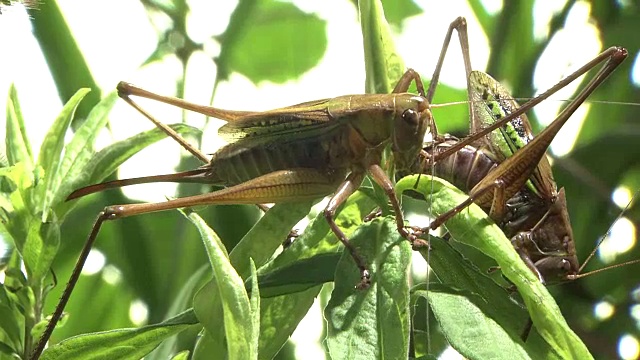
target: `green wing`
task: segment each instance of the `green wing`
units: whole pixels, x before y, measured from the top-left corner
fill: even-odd
[[[253,113],[237,120],[226,124],[219,129],[219,134],[222,138],[231,143],[243,139],[255,139],[270,138],[301,133],[309,131],[314,131],[324,127],[332,127],[337,125],[330,113],[328,106],[332,99],[324,99],[299,104],[287,107],[263,112]]]
[[[471,124],[471,134],[495,123],[520,107],[504,86],[487,74],[479,71],[472,71],[469,78],[472,90],[472,108],[475,114],[475,124]],[[530,124],[524,113],[504,126],[485,136],[485,142],[502,161],[523,147],[533,138]]]
[[[472,89],[471,98],[476,123],[471,125],[471,133],[475,132],[494,123],[517,110],[520,106],[504,86],[487,74],[479,71],[472,71],[469,78]],[[524,148],[533,138],[531,126],[526,115],[522,114],[504,126],[488,134],[484,139],[485,144],[489,147],[492,153],[502,161]],[[537,165],[528,182],[528,187],[535,193],[547,197],[553,196],[555,189],[555,184],[548,159],[544,156]]]

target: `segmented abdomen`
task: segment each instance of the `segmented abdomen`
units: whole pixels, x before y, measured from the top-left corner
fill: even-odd
[[[485,177],[490,171],[498,166],[495,160],[482,150],[471,146],[466,146],[452,155],[437,161],[433,168],[428,168],[422,169],[421,173],[431,174],[437,177],[447,180],[459,189],[467,193]],[[423,150],[433,155],[440,154],[456,143],[458,139],[452,139]]]
[[[275,171],[299,168],[312,168],[321,172],[326,171],[344,170],[349,167],[352,154],[348,145],[348,132],[343,128],[338,127],[317,133],[305,134],[303,139],[295,135],[289,138],[273,139],[274,138],[243,140],[227,145],[215,153],[209,165],[211,169],[207,174],[208,178],[217,183],[227,186],[235,185]]]
[[[487,151],[471,146],[466,146],[450,156],[437,161],[433,168],[423,168],[421,173],[430,174],[448,181],[459,189],[467,193],[486,177],[489,172],[496,168],[499,164]],[[501,219],[493,219],[503,230],[506,236],[510,238],[520,231],[529,230],[541,219],[548,207],[540,197],[534,194],[528,187],[524,187],[506,202],[506,211]],[[458,139],[449,139],[442,143],[423,149],[432,155],[441,153],[458,142]],[[489,213],[490,208],[486,207],[482,209]]]

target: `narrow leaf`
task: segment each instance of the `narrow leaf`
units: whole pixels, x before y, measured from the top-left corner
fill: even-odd
[[[9,167],[0,168],[0,176],[5,177],[12,183],[12,190],[9,195],[9,199],[11,204],[11,210],[5,214],[8,219],[5,225],[6,228],[15,242],[15,246],[20,253],[24,251],[24,247],[33,217],[33,212],[29,205],[27,198],[29,190],[33,188],[34,184],[32,173],[27,167],[28,166],[25,162],[21,162]],[[30,263],[25,259],[26,266]]]
[[[265,298],[297,293],[308,289],[334,280],[335,271],[338,261],[341,257],[341,253],[321,253],[309,258],[304,259],[275,269],[261,274],[258,278],[258,282],[261,290],[261,297]],[[249,280],[253,281],[253,278],[248,278],[246,287],[250,286]]]
[[[244,287],[243,281],[229,261],[227,252],[219,238],[197,214],[193,213],[186,216],[198,229],[203,240],[210,262],[213,271],[214,281],[207,284],[197,293],[194,299],[194,310],[207,331],[211,333],[216,333],[220,330],[221,318],[215,316],[216,311],[211,312],[211,299],[220,299],[222,310],[222,324],[226,338],[227,352],[241,359],[252,359],[258,357],[251,345],[252,331],[252,320],[249,299]]]
[[[133,359],[138,360],[146,355],[165,339],[176,334],[198,322],[193,310],[189,310],[181,314],[158,324],[145,326],[137,329],[123,329],[82,335],[70,338],[52,346],[43,352],[41,359],[45,360],[60,359]]]
[[[404,62],[395,49],[395,45],[391,36],[390,29],[385,19],[382,6],[379,0],[361,0],[358,4],[364,44],[366,77],[365,90],[368,93],[378,93],[383,94],[390,93],[393,89],[395,84],[405,71]]]
[[[0,341],[0,354],[7,355],[8,358],[19,358],[19,355],[17,351],[10,346],[4,342]]]
[[[166,134],[159,129],[154,128],[108,146],[93,155],[88,162],[85,162],[83,166],[72,165],[67,172],[65,181],[60,184],[55,195],[52,199],[51,203],[55,206],[65,201],[66,197],[73,191],[84,186],[101,182],[107,177],[116,171],[118,167],[132,156],[148,146],[166,137]],[[182,135],[200,135],[202,130],[183,124],[177,124],[170,127]],[[62,211],[57,215],[62,216],[65,211]]]
[[[108,119],[107,115],[110,111],[118,97],[115,93],[112,93],[95,106],[91,111],[87,119],[75,133],[71,141],[65,148],[64,154],[56,170],[55,174],[51,175],[47,184],[47,190],[45,196],[43,211],[43,221],[45,221],[48,210],[54,205],[53,201],[62,183],[64,183],[69,175],[73,167],[82,167],[88,162],[93,151],[93,147],[95,140],[99,133],[105,126]]]
[[[45,180],[47,183],[56,177],[57,169],[62,159],[61,158],[66,133],[73,118],[76,109],[81,101],[90,91],[90,89],[84,88],[77,91],[73,97],[66,103],[47,133],[40,148],[40,152],[38,157],[37,164],[45,170]]]
[[[257,359],[259,347],[260,327],[260,305],[261,301],[260,298],[260,294],[257,277],[257,272],[253,260],[251,260],[251,277],[253,280],[251,284],[251,294],[250,298],[251,318],[251,328],[252,332],[251,337],[247,340],[250,344],[252,348],[253,353]]]
[[[273,256],[274,251],[281,245],[283,240],[287,238],[290,229],[309,212],[312,202],[276,204],[262,217],[234,248],[230,255],[231,262],[243,278],[250,275],[250,267],[249,258],[253,259],[257,264],[261,265]],[[216,333],[207,332],[201,343],[208,349],[215,349],[219,353],[224,353],[225,334],[219,326]],[[221,299],[217,298],[208,299],[208,309],[213,319],[222,319],[222,312]],[[274,355],[281,347],[282,343],[274,345],[274,342],[266,340],[268,344],[275,347]],[[294,302],[294,306],[304,306],[305,302]],[[264,335],[260,340],[260,347],[263,343]],[[287,331],[283,330],[275,333],[281,334]],[[266,326],[261,320],[261,327]],[[263,357],[264,350],[259,352]],[[286,340],[290,334],[284,335]],[[210,283],[216,282],[214,278]],[[297,321],[291,331],[296,327]],[[204,286],[212,286],[211,283]],[[261,335],[265,332],[261,330]]]
[[[55,221],[43,223],[37,218],[32,218],[30,222],[29,229],[27,237],[22,255],[29,274],[29,282],[31,286],[39,287],[42,280],[51,269],[51,265],[57,253],[60,243],[60,231],[59,224]]]
[[[511,335],[515,337],[521,336],[528,320],[528,313],[511,299],[508,292],[485,273],[472,264],[457,251],[453,247],[448,241],[434,237],[429,237],[430,250],[421,248],[420,252],[427,261],[441,283],[459,289],[465,289],[476,295],[481,297],[486,305],[478,305],[487,315],[491,317]]]
[[[18,99],[17,91],[14,85],[12,84],[9,91],[9,97],[7,102],[6,119],[6,136],[5,140],[6,150],[6,154],[10,165],[14,165],[22,161],[28,169],[33,169],[33,156],[31,152],[31,147],[25,129],[24,121]]]
[[[231,252],[230,257],[231,261],[243,278],[248,277],[250,272],[249,258],[253,259],[257,266],[261,266],[268,261],[276,250],[288,236],[291,229],[305,216],[309,213],[312,203],[308,201],[297,203],[277,204],[271,208],[245,236]]]
[[[5,345],[9,346],[14,352],[22,348],[24,339],[22,337],[23,332],[20,330],[24,325],[24,317],[17,308],[24,304],[16,304],[11,297],[8,296],[7,289],[4,284],[0,284],[0,318],[4,320],[0,324],[0,337]]]

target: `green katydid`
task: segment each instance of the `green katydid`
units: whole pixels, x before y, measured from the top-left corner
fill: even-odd
[[[458,32],[468,81],[467,85],[470,105],[470,137],[460,140],[434,134],[436,141],[425,149],[412,169],[412,173],[431,173],[452,181],[456,186],[470,195],[468,200],[436,218],[430,225],[433,230],[473,202],[484,208],[503,229],[514,245],[527,265],[543,282],[573,279],[580,277],[581,268],[576,256],[574,242],[563,189],[557,190],[548,160],[545,156],[547,147],[560,129],[578,107],[615,69],[628,56],[624,48],[611,47],[548,90],[520,107],[504,87],[485,73],[470,70],[470,57],[465,19],[457,19],[449,28],[437,68],[430,86],[430,91],[435,91],[437,75],[454,29]],[[549,126],[534,138],[525,112],[543,100],[606,60],[606,62],[598,73]]]
[[[576,279],[592,273],[582,273],[582,270],[597,250],[597,246],[582,265],[578,261],[567,208],[564,189],[557,190],[547,157],[542,157],[524,186],[504,202],[505,214],[492,214],[529,268],[535,273],[542,282],[549,283]],[[506,165],[499,168],[504,161],[519,151],[525,152],[530,151],[533,137],[528,120],[524,114],[511,123],[491,133],[474,145],[467,145],[451,156],[439,161],[433,171],[438,176],[453,182],[459,189],[469,192],[486,178],[490,171],[506,171]],[[502,85],[485,73],[474,71],[469,76],[471,85],[474,89],[471,99],[476,114],[485,115],[477,117],[485,125],[506,116],[520,107]],[[466,141],[448,137],[445,141],[425,148],[425,152],[422,156],[426,158]],[[486,211],[490,212],[494,204],[483,204]],[[481,129],[477,123],[472,125],[472,129]],[[422,170],[429,173],[430,169],[426,168]],[[546,133],[550,137],[556,134]]]
[[[593,256],[605,237],[603,236],[586,259],[581,264],[577,256],[572,229],[568,213],[564,188],[556,189],[548,160],[544,156],[535,168],[528,181],[514,194],[504,200],[505,213],[501,214],[490,213],[496,202],[481,204],[485,211],[490,214],[509,239],[522,260],[542,283],[550,284],[578,279],[604,270],[640,262],[640,260],[634,260],[587,272],[582,271]],[[486,185],[485,180],[490,174],[504,174],[513,168],[502,164],[516,152],[529,152],[535,144],[530,145],[533,138],[527,118],[524,114],[517,119],[515,130],[511,123],[494,132],[475,144],[467,145],[452,155],[440,160],[431,167],[425,165],[431,157],[465,141],[446,136],[442,142],[425,147],[417,166],[413,171],[432,174],[451,182],[455,186],[468,193],[478,186]],[[476,91],[471,98],[477,114],[489,114],[493,121],[497,121],[519,107],[504,88],[496,81],[485,73],[475,71],[470,74],[470,82]],[[530,317],[520,337],[526,341],[532,324]],[[552,137],[556,134],[546,133],[539,135]],[[555,122],[562,121],[559,117]],[[505,145],[500,149],[499,144]],[[492,135],[496,138],[492,142]]]
[[[501,227],[529,269],[544,283],[573,280],[605,269],[582,273],[584,267],[595,253],[597,246],[581,266],[577,257],[563,188],[557,191],[548,160],[544,155],[549,144],[567,119],[587,97],[626,57],[626,50],[619,48],[610,48],[543,94],[520,107],[500,84],[482,72],[470,72],[467,37],[464,21],[452,24],[443,49],[447,47],[453,28],[459,32],[467,72],[469,100],[471,109],[470,136],[461,140],[435,134],[436,142],[426,147],[411,172],[432,174],[452,182],[455,186],[471,195],[468,200],[439,216],[430,225],[434,229],[473,202],[479,204]],[[534,138],[528,121],[524,113],[544,98],[606,60],[606,64],[548,128]],[[617,267],[639,262],[635,260],[609,267]],[[528,334],[528,326],[522,334],[523,338]],[[497,129],[489,133],[487,128]],[[433,81],[431,87],[436,88]]]

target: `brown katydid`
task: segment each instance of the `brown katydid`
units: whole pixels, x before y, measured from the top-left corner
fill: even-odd
[[[367,173],[382,187],[388,196],[394,211],[398,231],[411,242],[416,236],[405,226],[402,212],[391,181],[380,165],[383,151],[391,147],[395,169],[407,170],[419,154],[428,125],[432,124],[430,105],[418,74],[409,69],[399,81],[392,94],[350,95],[329,99],[318,100],[264,112],[232,111],[194,104],[177,98],[161,96],[122,81],[118,86],[118,95],[205,164],[197,169],[173,174],[118,180],[81,188],[69,195],[68,200],[105,190],[129,185],[156,182],[185,182],[224,185],[224,189],[205,194],[175,199],[164,202],[107,206],[98,216],[54,313],[33,353],[32,358],[37,358],[44,347],[63,311],[101,226],[105,221],[152,212],[202,205],[281,203],[321,198],[333,194],[323,213],[332,231],[345,246],[360,270],[361,280],[357,287],[367,288],[370,276],[366,262],[349,243],[347,238],[334,221],[336,210],[360,185]],[[132,100],[131,95],[158,101],[228,121],[218,132],[231,143],[208,158],[165,124],[158,121]],[[405,93],[413,80],[417,85],[419,95]]]

